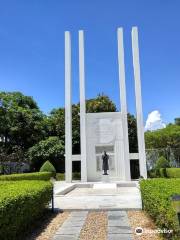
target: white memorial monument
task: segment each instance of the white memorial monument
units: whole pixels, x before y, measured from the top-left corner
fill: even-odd
[[[139,161],[140,176],[147,178],[146,159],[145,151],[143,117],[142,110],[141,90],[140,69],[139,58],[138,35],[138,31],[137,27],[132,27],[132,47],[135,87],[137,128],[138,142],[138,153],[129,153],[128,127],[127,116],[126,90],[125,77],[124,51],[123,42],[123,29],[119,27],[117,31],[118,53],[119,77],[120,99],[121,112],[115,112],[91,113],[86,113],[85,90],[85,76],[84,53],[84,32],[79,30],[79,70],[80,92],[80,129],[81,151],[81,155],[72,155],[72,126],[71,77],[71,41],[70,32],[66,31],[65,34],[65,170],[66,182],[72,182],[72,161],[78,160],[81,161],[81,182],[94,181],[103,181],[102,168],[102,157],[103,151],[106,151],[109,156],[109,166],[108,177],[110,182],[114,180],[119,181],[127,181],[131,180],[130,165],[130,159],[138,159]]]

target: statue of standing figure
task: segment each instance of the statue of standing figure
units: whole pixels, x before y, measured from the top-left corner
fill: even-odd
[[[102,156],[103,163],[102,164],[102,168],[104,172],[103,175],[108,175],[107,170],[109,170],[109,156],[106,152],[105,150]]]

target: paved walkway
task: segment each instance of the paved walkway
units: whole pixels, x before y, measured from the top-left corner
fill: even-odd
[[[129,224],[128,217],[126,211],[109,211],[108,214],[108,240],[131,240],[133,239],[132,235],[132,231],[130,226]]]
[[[107,212],[108,218],[107,240],[120,240],[118,239],[125,240],[132,240],[132,231],[130,226],[129,223],[126,211],[109,211]],[[87,215],[89,211],[75,211],[77,212],[72,212],[68,218],[58,230],[55,235],[53,239],[54,240],[78,240],[80,235],[81,230],[86,220]]]
[[[85,222],[86,218],[86,217],[88,213],[87,211],[79,212],[72,212],[68,218],[58,230],[55,235],[53,239],[54,240],[75,240],[79,239],[80,232]]]

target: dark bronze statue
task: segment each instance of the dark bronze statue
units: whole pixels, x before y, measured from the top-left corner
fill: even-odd
[[[102,168],[104,172],[103,175],[108,175],[107,170],[109,170],[109,165],[108,160],[109,162],[109,156],[106,152],[105,150],[102,156],[103,164],[102,163]]]

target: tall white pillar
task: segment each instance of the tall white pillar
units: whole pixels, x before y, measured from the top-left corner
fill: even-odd
[[[135,86],[136,106],[137,127],[138,143],[139,154],[140,174],[142,176],[145,178],[147,178],[146,155],[145,152],[144,129],[143,119],[142,104],[141,88],[140,69],[139,53],[138,36],[138,31],[137,27],[133,27],[132,30],[132,44],[133,62],[134,72]]]
[[[67,31],[65,33],[65,178],[66,182],[71,182],[72,180],[72,110],[71,83],[71,40],[70,33],[71,32]]]
[[[129,149],[128,129],[127,112],[126,92],[125,76],[125,72],[124,55],[123,36],[123,30],[122,28],[118,28],[117,32],[118,44],[118,58],[119,72],[119,76],[120,96],[121,109],[122,119],[123,130],[124,144],[124,160],[121,167],[124,170],[120,172],[124,172],[124,180],[129,180],[131,179],[130,174],[130,168]]]
[[[85,90],[85,77],[84,50],[84,33],[81,29],[79,32],[79,75],[80,99],[80,130],[81,148],[81,181],[83,182],[87,182],[87,168],[86,149],[86,109]]]

